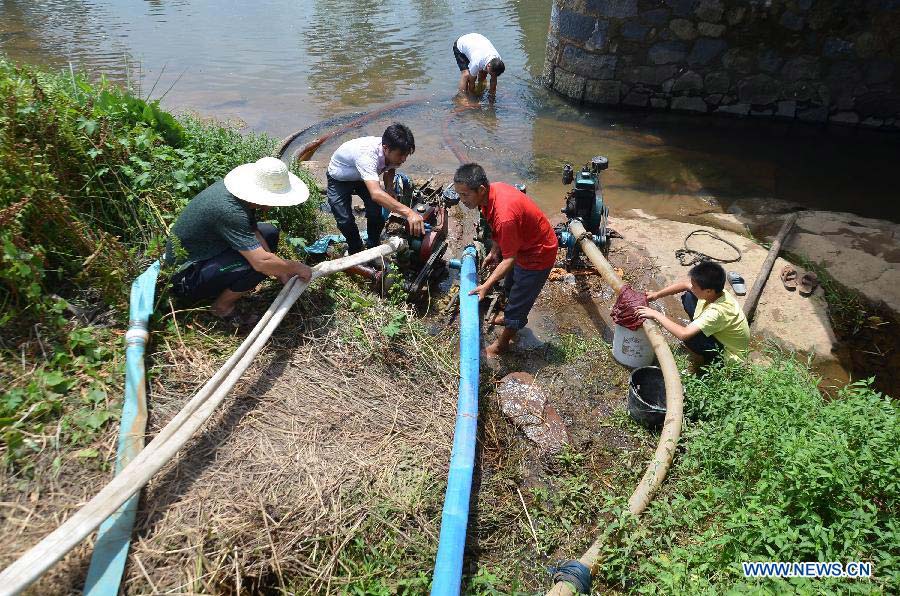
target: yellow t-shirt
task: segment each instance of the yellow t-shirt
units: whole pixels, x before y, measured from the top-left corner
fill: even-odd
[[[729,292],[724,291],[722,296],[712,303],[708,303],[704,300],[698,300],[694,321],[703,333],[716,339],[723,345],[726,358],[734,361],[741,362],[746,358],[749,350],[749,338],[750,334],[748,322],[740,306],[734,297]]]

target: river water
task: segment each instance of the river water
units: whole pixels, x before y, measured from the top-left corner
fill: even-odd
[[[417,137],[417,152],[408,162],[409,173],[449,175],[457,163],[451,146],[484,165],[492,179],[528,183],[529,192],[548,213],[557,212],[564,194],[559,172],[563,163],[583,164],[596,154],[608,155],[611,165],[603,180],[613,215],[629,207],[680,220],[707,210],[762,211],[782,201],[900,222],[900,203],[893,179],[900,156],[900,144],[895,136],[848,130],[827,132],[819,128],[781,123],[712,119],[573,106],[539,86],[550,11],[550,0],[498,0],[494,2],[431,0],[385,0],[377,3],[333,0],[0,0],[0,49],[13,60],[81,71],[131,85],[168,108],[243,122],[251,129],[280,137],[324,119],[418,97],[429,100],[369,123],[362,132],[378,135],[393,118],[408,123]],[[479,30],[493,41],[507,65],[495,104],[449,116],[458,73],[450,48],[457,35]],[[323,146],[315,157],[326,160],[341,138]]]

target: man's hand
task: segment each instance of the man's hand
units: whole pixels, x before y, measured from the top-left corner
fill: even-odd
[[[473,295],[477,294],[479,298],[479,301],[484,300],[487,294],[491,290],[490,286],[483,284],[478,286],[471,291],[470,291],[469,295]]]
[[[410,234],[415,237],[420,237],[424,235],[424,221],[421,215],[414,210],[410,209],[406,215]]]
[[[645,319],[649,319],[658,320],[661,314],[657,311],[649,307],[639,307],[634,310],[638,315]]]
[[[485,258],[482,263],[483,267],[489,270],[493,270],[497,265],[499,263],[500,259],[499,255],[492,250]]]
[[[292,277],[297,276],[303,281],[308,281],[311,279],[312,269],[304,263],[297,261],[289,261],[287,262],[290,266],[290,270],[277,276],[280,282],[284,284],[289,282]]]
[[[645,294],[649,303],[650,302],[657,300],[658,298],[657,292],[649,292]]]

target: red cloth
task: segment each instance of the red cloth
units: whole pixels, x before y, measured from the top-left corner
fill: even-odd
[[[513,186],[503,183],[490,183],[488,202],[480,209],[491,229],[493,240],[499,244],[503,258],[514,256],[519,267],[528,270],[542,270],[550,268],[555,264],[558,244],[554,230],[546,216],[532,200]]]
[[[611,316],[616,324],[620,325],[632,330],[638,329],[642,324],[644,319],[636,313],[636,308],[649,305],[646,294],[636,291],[630,285],[625,284],[619,294],[611,312]]]

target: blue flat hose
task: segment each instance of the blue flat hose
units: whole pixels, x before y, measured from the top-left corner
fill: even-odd
[[[463,560],[475,455],[478,408],[479,366],[480,348],[480,325],[477,295],[468,295],[477,285],[475,247],[469,246],[464,251],[461,263],[460,282],[460,381],[457,414],[445,501],[441,521],[439,543],[431,592],[432,596],[456,596],[460,593]]]
[[[125,397],[120,423],[120,430],[116,463],[117,474],[143,449],[147,415],[144,355],[148,334],[148,320],[153,311],[155,288],[160,266],[158,260],[134,281],[131,288],[129,329],[126,335],[126,364]],[[114,596],[119,593],[119,587],[129,548],[140,492],[131,497],[114,513],[101,524],[85,583],[84,594],[92,596]]]

